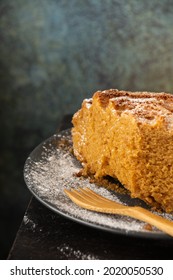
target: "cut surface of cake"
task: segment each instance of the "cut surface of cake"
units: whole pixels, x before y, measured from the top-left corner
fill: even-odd
[[[89,99],[83,101],[81,109],[74,114],[72,122],[73,122],[72,134],[74,154],[82,164],[85,171],[88,175],[92,174],[97,178],[101,178],[108,175],[119,180],[125,188],[129,190],[132,197],[141,199],[151,205],[162,209],[167,212],[173,212],[173,95],[164,93],[117,91],[117,89],[109,89],[111,90],[98,91]]]

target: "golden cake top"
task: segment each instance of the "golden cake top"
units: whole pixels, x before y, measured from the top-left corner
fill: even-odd
[[[159,104],[164,106],[164,104],[168,105],[168,102],[170,106],[166,107],[166,109],[171,110],[172,113],[173,111],[173,95],[168,93],[160,92],[161,93],[151,92],[136,92],[126,91],[115,89],[108,89],[110,90],[98,91],[96,92],[93,97],[95,97],[99,99],[102,106],[106,106],[109,102],[109,100],[114,100],[117,105],[121,106],[122,103],[123,107],[125,105],[128,107],[131,103],[134,104],[144,103],[151,104]]]
[[[114,89],[108,89],[110,90],[98,91],[94,93],[93,98],[87,99],[84,101],[86,107],[89,108],[95,98],[104,109],[111,103],[113,109],[115,109],[117,113],[121,114],[123,112],[132,114],[137,117],[139,121],[152,121],[159,117],[166,121],[169,125],[173,126],[173,95],[168,93],[160,92],[161,93],[151,92],[136,92],[126,91]]]

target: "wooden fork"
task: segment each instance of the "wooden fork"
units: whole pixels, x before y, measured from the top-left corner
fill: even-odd
[[[137,206],[126,206],[119,203],[115,202],[100,195],[88,188],[79,188],[78,190],[74,189],[69,190],[65,189],[64,191],[71,200],[79,206],[86,209],[93,211],[105,213],[116,214],[127,216],[146,222],[156,227],[162,231],[172,236],[173,236],[173,222],[168,220],[145,209],[141,207]]]

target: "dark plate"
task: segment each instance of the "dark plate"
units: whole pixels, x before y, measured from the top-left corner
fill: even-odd
[[[147,207],[140,199],[133,199],[128,195],[109,190],[94,183],[90,183],[89,179],[75,176],[76,173],[81,169],[81,165],[72,154],[71,151],[72,143],[70,130],[66,130],[54,135],[36,147],[27,159],[24,168],[24,178],[29,190],[42,203],[55,212],[73,220],[92,227],[120,234],[124,234],[139,237],[162,239],[169,239],[170,237],[153,227],[152,231],[145,230],[145,223],[126,216],[105,214],[97,213],[80,208],[71,201],[64,193],[64,188],[88,187],[110,199],[129,205],[138,205],[146,208]],[[160,215],[172,220],[173,220],[173,215],[164,213]]]

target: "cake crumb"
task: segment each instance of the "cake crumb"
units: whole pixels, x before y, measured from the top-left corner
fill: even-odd
[[[144,223],[143,229],[150,231],[153,231],[153,228],[151,224],[147,223],[145,225]]]

